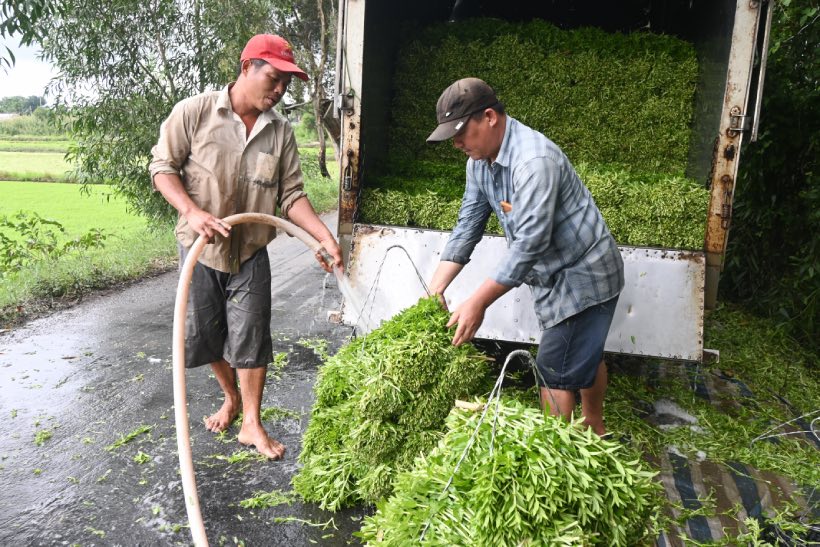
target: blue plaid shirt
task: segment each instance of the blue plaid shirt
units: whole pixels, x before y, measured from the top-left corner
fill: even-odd
[[[604,302],[619,294],[624,285],[623,262],[615,241],[589,192],[560,148],[542,134],[508,116],[501,148],[495,162],[467,160],[466,185],[457,223],[440,259],[465,265],[483,234],[491,212],[495,212],[502,224],[508,247],[492,277],[497,283],[514,287],[524,283],[531,287],[535,302],[535,311],[543,330],[596,304]],[[506,214],[501,205],[502,200],[510,203],[513,208]]]

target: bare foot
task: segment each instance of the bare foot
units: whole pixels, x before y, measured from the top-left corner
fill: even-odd
[[[237,438],[240,443],[247,446],[253,446],[263,455],[271,459],[276,460],[281,459],[285,452],[285,446],[270,437],[260,424],[249,424],[244,421]]]
[[[241,409],[241,401],[236,401],[226,397],[224,403],[218,411],[212,415],[203,419],[207,429],[215,433],[221,432],[225,430],[231,425],[238,415]]]
[[[606,430],[603,421],[591,421],[584,419],[584,425],[592,429],[597,435],[602,437],[606,434]]]

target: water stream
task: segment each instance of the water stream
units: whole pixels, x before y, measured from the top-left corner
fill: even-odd
[[[334,265],[333,270],[337,283],[337,285],[344,298],[344,305],[349,308],[352,313],[351,315],[356,318],[355,325],[365,332],[369,332],[373,327],[368,316],[364,314],[365,303],[353,289],[350,284],[349,280],[339,268]]]

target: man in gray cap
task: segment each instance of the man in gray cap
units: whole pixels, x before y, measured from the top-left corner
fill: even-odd
[[[508,247],[495,268],[469,298],[454,308],[448,326],[457,325],[452,344],[458,345],[472,339],[482,323],[486,309],[509,290],[524,283],[531,287],[541,331],[537,360],[542,406],[549,406],[551,413],[569,418],[575,407],[575,391],[580,390],[584,422],[600,435],[604,435],[603,404],[608,376],[603,358],[603,348],[621,289],[624,285],[623,264],[617,245],[589,192],[560,148],[546,137],[506,114],[493,89],[479,78],[463,78],[445,89],[437,103],[438,126],[426,140],[431,143],[452,139],[454,146],[467,154],[466,187],[457,222],[430,283],[430,291],[441,296],[467,262],[483,234],[491,212],[495,212],[503,227]]]

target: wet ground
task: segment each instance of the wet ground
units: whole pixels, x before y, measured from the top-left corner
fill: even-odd
[[[176,448],[171,367],[171,334],[177,273],[171,272],[88,300],[71,309],[35,321],[0,336],[0,501],[0,545],[165,545],[190,543]],[[239,504],[260,492],[291,491],[290,480],[297,470],[301,436],[307,425],[313,398],[312,388],[323,347],[333,352],[350,337],[351,328],[327,322],[327,311],[337,309],[341,298],[333,279],[318,267],[312,254],[298,240],[282,235],[269,246],[274,290],[272,328],[276,361],[284,365],[279,373],[270,368],[262,406],[272,414],[265,427],[288,447],[283,462],[261,461],[237,444],[235,426],[221,438],[205,430],[200,420],[222,404],[216,383],[207,367],[188,372],[187,387],[192,445],[200,502],[210,545],[345,545],[359,527],[363,509],[331,514],[298,502],[263,509],[245,508]],[[329,226],[335,227],[335,216],[324,217]]]
[[[92,298],[75,307],[32,322],[0,337],[0,545],[190,545],[176,446],[171,367],[171,331],[177,276],[176,271]],[[243,506],[261,492],[289,492],[313,399],[313,385],[323,352],[332,353],[352,336],[351,328],[328,322],[328,311],[338,309],[341,297],[333,277],[324,273],[300,241],[282,235],[270,245],[273,294],[272,328],[276,366],[270,367],[263,403],[268,432],[288,446],[284,461],[274,462],[259,459],[236,442],[237,425],[220,437],[207,431],[200,420],[222,405],[219,390],[207,367],[186,374],[192,445],[199,498],[210,544],[258,546],[348,545],[368,509],[357,508],[333,514],[295,500],[268,509]],[[774,474],[761,472],[738,463],[720,467],[699,458],[687,459],[672,448],[657,461],[667,496],[696,513],[709,492],[716,492],[721,510],[740,504],[739,515],[692,516],[672,536],[659,538],[658,545],[679,545],[683,535],[705,542],[718,539],[746,516],[757,517],[796,493],[795,486]],[[682,377],[694,396],[717,404],[750,396],[742,382],[711,373],[705,375],[697,365],[641,361],[638,366],[613,361],[612,374],[639,375],[651,386],[668,378]],[[661,427],[692,427],[692,417],[661,399],[645,411],[647,421]],[[801,506],[819,507],[813,493]],[[492,354],[502,349],[491,343],[482,349]],[[332,214],[324,219],[333,228],[337,222]]]

